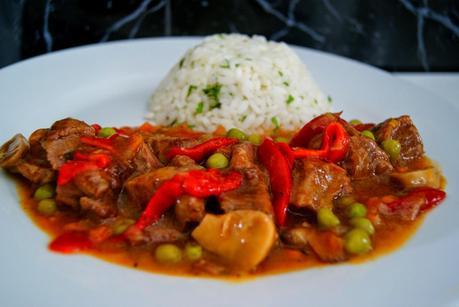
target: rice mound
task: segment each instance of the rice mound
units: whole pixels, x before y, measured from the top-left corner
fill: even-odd
[[[203,42],[187,51],[183,57],[170,71],[152,95],[149,104],[150,113],[146,116],[152,123],[160,125],[172,125],[178,123],[186,123],[195,129],[210,132],[222,125],[227,129],[236,127],[248,133],[262,132],[278,128],[289,130],[297,129],[319,114],[330,111],[331,101],[321,91],[312,78],[305,66],[294,52],[286,44],[269,41],[259,35],[251,37],[237,34],[220,34],[205,38]]]

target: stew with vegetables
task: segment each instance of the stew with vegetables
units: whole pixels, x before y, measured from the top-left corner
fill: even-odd
[[[146,123],[138,127],[103,127],[68,118],[56,122],[49,128],[36,130],[27,139],[19,133],[0,148],[0,166],[17,178],[23,204],[35,222],[53,236],[48,249],[58,253],[88,253],[113,262],[150,271],[170,274],[230,278],[254,276],[340,262],[369,259],[398,247],[412,235],[425,213],[445,200],[445,181],[438,167],[425,155],[421,135],[408,115],[392,118],[375,125],[353,120],[348,122],[338,114],[328,113],[315,118],[298,131],[271,130],[265,135],[248,135],[236,128],[225,131],[221,127],[213,134],[200,133],[185,126],[160,127]]]

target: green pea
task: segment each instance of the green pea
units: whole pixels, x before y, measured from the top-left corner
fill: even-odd
[[[185,247],[185,252],[186,256],[189,260],[194,261],[199,260],[202,256],[202,248],[200,245],[191,243],[188,243]]]
[[[363,123],[359,120],[357,119],[353,119],[349,121],[349,124],[353,125],[357,125]]]
[[[372,245],[371,240],[368,234],[365,230],[358,228],[354,228],[346,234],[345,239],[345,243],[344,245],[347,252],[353,254],[364,254],[368,252],[372,249]]]
[[[334,214],[332,210],[328,208],[321,208],[317,213],[317,217],[319,225],[325,228],[329,228],[337,226],[340,224],[338,217]]]
[[[34,198],[37,200],[41,200],[53,197],[55,193],[55,189],[53,185],[49,184],[45,184],[37,188],[37,189],[34,193]]]
[[[356,203],[351,204],[348,208],[347,212],[349,217],[352,218],[361,217],[365,217],[367,213],[367,210],[365,205],[356,202]]]
[[[248,141],[255,145],[257,145],[261,144],[262,140],[261,136],[258,134],[252,134],[248,137]]]
[[[111,127],[105,127],[101,129],[100,129],[98,133],[98,136],[103,138],[107,138],[112,136],[113,135],[117,133],[115,129]]]
[[[44,215],[51,215],[55,213],[57,209],[56,201],[53,199],[42,199],[38,204],[37,208],[38,212]]]
[[[362,135],[370,139],[375,140],[375,136],[374,135],[371,131],[367,130],[365,130],[361,132],[361,136]]]
[[[289,143],[289,139],[284,137],[276,137],[275,140],[275,142],[278,142]]]
[[[350,222],[350,224],[356,228],[362,229],[366,231],[369,235],[373,235],[375,231],[375,229],[373,225],[370,220],[366,218],[359,217],[357,218],[353,218]]]
[[[397,140],[391,139],[390,139],[383,141],[381,144],[384,151],[388,154],[391,159],[391,160],[395,160],[399,157],[401,149],[401,145]]]
[[[355,201],[354,197],[350,196],[343,196],[337,200],[337,203],[339,207],[347,207],[353,203],[355,203]]]
[[[155,256],[156,260],[162,263],[177,263],[181,261],[182,259],[182,252],[176,245],[172,244],[161,244],[156,248],[155,252]]]
[[[232,138],[236,138],[240,140],[245,140],[247,139],[247,135],[242,131],[236,128],[232,128],[227,132],[227,136]]]
[[[113,233],[114,234],[116,235],[121,234],[125,232],[127,228],[135,223],[135,221],[131,219],[123,219],[116,221],[112,227]]]
[[[220,153],[217,153],[213,154],[208,158],[206,162],[206,166],[209,168],[219,168],[217,169],[225,168],[227,167],[229,163],[228,158],[224,155]]]

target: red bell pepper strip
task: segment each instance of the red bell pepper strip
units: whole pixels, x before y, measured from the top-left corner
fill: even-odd
[[[77,152],[74,155],[74,160],[69,161],[64,164],[60,167],[57,182],[58,185],[63,185],[69,182],[78,174],[85,171],[105,168],[111,163],[111,159],[108,155],[100,153],[85,154]]]
[[[187,194],[195,197],[204,198],[213,195],[217,196],[224,192],[236,189],[242,184],[242,177],[240,173],[233,171],[229,172],[224,175],[216,169],[210,169],[206,171],[198,170],[191,171],[184,175],[182,184],[185,194]]]
[[[89,236],[86,232],[78,231],[70,231],[72,232],[67,232],[60,235],[53,240],[49,245],[49,249],[53,251],[67,254],[72,253],[80,252],[89,249],[93,247],[93,243],[89,240]]]
[[[322,158],[336,163],[344,159],[349,149],[349,136],[342,125],[337,122],[332,122],[325,128],[325,132],[323,133],[321,149],[317,150],[311,149],[304,149],[302,148],[293,150],[293,157],[298,158],[313,157]]]
[[[199,161],[205,158],[214,152],[218,149],[231,145],[238,143],[238,140],[234,138],[222,137],[217,137],[209,140],[205,142],[189,148],[179,147],[172,147],[165,156],[169,159],[171,159],[177,155],[183,155],[187,156],[196,161]]]
[[[174,205],[176,201],[183,193],[182,184],[178,177],[175,177],[167,181],[166,181],[159,187],[151,198],[146,208],[143,212],[139,220],[135,224],[137,228],[141,230],[159,219],[164,212],[170,207]]]
[[[231,172],[224,174],[214,168],[209,170],[197,170],[182,174],[178,174],[171,179],[165,182],[159,187],[151,198],[140,218],[135,225],[138,230],[142,230],[149,225],[157,221],[166,210],[175,204],[177,199],[182,195],[186,194],[202,198],[212,196],[217,196],[224,192],[238,188],[242,182],[242,175],[236,172]]]
[[[294,168],[293,167],[294,159],[295,159],[293,151],[287,143],[281,142],[277,142],[276,145],[280,152],[283,154],[287,161],[289,165],[290,169]]]
[[[116,134],[109,138],[90,137],[86,136],[81,136],[80,139],[81,143],[95,147],[103,149],[110,151],[114,151],[113,144],[113,138],[118,136]]]
[[[444,191],[436,189],[430,188],[418,188],[412,190],[402,197],[386,205],[391,209],[394,210],[407,206],[416,200],[419,200],[419,198],[422,198],[424,202],[420,209],[424,211],[432,208],[436,206],[445,199],[446,195]]]
[[[258,149],[258,156],[261,163],[265,166],[268,171],[270,179],[271,189],[273,196],[273,205],[276,222],[279,226],[283,226],[285,224],[288,205],[289,203],[292,186],[291,170],[288,159],[283,154],[272,140],[267,137]]]
[[[311,120],[311,121],[304,125],[302,129],[294,135],[289,144],[292,147],[308,147],[310,141],[313,137],[319,133],[323,132],[328,125],[335,122],[339,121],[339,117],[340,113],[326,113],[315,118]]]
[[[94,162],[99,168],[103,168],[109,165],[111,161],[111,157],[107,155],[102,153],[98,153],[84,154],[80,152],[75,152],[74,157],[73,155],[74,160],[83,161],[87,161]]]
[[[57,181],[57,185],[63,185],[68,183],[69,182],[78,174],[85,171],[99,169],[99,168],[96,163],[92,162],[82,161],[68,161],[60,167]]]

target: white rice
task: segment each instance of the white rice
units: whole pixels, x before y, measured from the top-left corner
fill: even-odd
[[[227,129],[236,127],[248,133],[262,132],[280,127],[287,130],[297,129],[315,116],[330,111],[331,101],[322,93],[297,55],[286,44],[267,41],[264,37],[258,36],[249,37],[237,34],[225,35],[221,34],[208,37],[200,44],[187,51],[183,58],[174,66],[152,95],[149,105],[150,113],[146,116],[152,123],[160,125],[169,125],[177,123],[186,123],[195,129],[209,132],[222,125]]]

